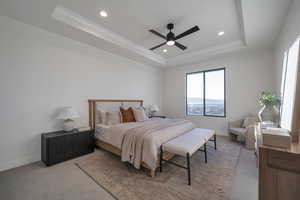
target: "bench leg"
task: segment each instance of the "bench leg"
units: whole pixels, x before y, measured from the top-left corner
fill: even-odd
[[[188,179],[188,185],[191,185],[191,181],[190,170],[190,156],[188,152],[186,155],[187,161],[187,165]]]
[[[207,147],[205,142],[204,146],[204,150],[205,158],[205,163],[207,163]]]
[[[217,146],[216,137],[216,133],[214,136],[214,144],[215,150],[217,150]]]
[[[150,175],[153,179],[155,176],[155,170],[151,170],[150,173]]]
[[[162,167],[163,153],[163,149],[161,145],[160,150],[160,172],[162,172]]]

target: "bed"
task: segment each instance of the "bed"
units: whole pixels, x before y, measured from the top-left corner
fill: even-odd
[[[136,168],[144,167],[150,170],[152,178],[155,174],[156,167],[159,167],[159,148],[161,144],[166,142],[189,131],[195,127],[191,122],[185,120],[154,118],[140,122],[135,122],[123,123],[112,125],[105,125],[97,122],[97,103],[102,102],[108,103],[113,102],[118,102],[122,105],[127,102],[140,104],[138,105],[143,107],[143,100],[89,100],[89,124],[91,128],[95,133],[96,145],[101,148],[120,156],[122,161],[131,163]],[[165,151],[163,157],[167,160],[171,159],[174,155]]]

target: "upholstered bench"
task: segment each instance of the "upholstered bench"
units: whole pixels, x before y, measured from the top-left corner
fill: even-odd
[[[196,128],[192,130],[165,143],[161,146],[160,151],[161,149],[160,156],[160,170],[162,173],[162,161],[167,162],[182,168],[186,169],[188,173],[188,185],[191,185],[191,181],[190,162],[190,157],[198,150],[202,150],[205,154],[205,161],[207,164],[207,152],[206,143],[209,141],[214,141],[215,147],[216,150],[216,135],[214,130]],[[164,160],[162,156],[164,151],[176,154],[187,158],[187,167],[185,166],[180,165],[171,161]],[[204,150],[199,148],[204,147]]]

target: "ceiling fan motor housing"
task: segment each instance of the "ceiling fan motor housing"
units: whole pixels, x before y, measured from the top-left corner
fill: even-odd
[[[170,40],[174,41],[175,39],[175,34],[174,33],[170,31],[167,35],[167,41],[172,41]]]
[[[167,29],[171,30],[170,31],[167,35],[167,41],[174,41],[175,39],[175,34],[171,31],[174,27],[174,24],[173,23],[169,23],[168,25],[167,23]]]

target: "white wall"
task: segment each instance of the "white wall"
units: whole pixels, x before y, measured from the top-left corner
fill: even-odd
[[[276,68],[276,90],[278,95],[280,94],[282,75],[282,66],[283,64],[284,52],[288,50],[300,35],[300,1],[298,0],[294,0],[290,8],[289,14],[288,15],[282,28],[276,44],[275,50]],[[295,136],[299,135],[298,137],[300,138],[300,134],[298,130],[299,130],[298,122],[299,118],[299,112],[295,112],[293,118],[294,121],[295,119],[295,123],[293,123],[293,130],[291,134]],[[297,102],[295,105],[296,109],[297,107]],[[296,137],[293,138],[296,139]]]
[[[138,63],[103,51],[81,43],[19,22],[6,17],[0,17],[0,92],[1,96],[0,111],[0,171],[6,169],[35,161],[40,160],[40,133],[59,129],[60,125],[55,118],[55,114],[58,108],[64,106],[72,106],[79,111],[81,118],[78,122],[79,125],[88,125],[88,108],[87,99],[92,98],[133,99],[144,99],[146,104],[158,104],[161,108],[161,96],[162,70]]]
[[[164,73],[164,95],[163,104],[164,112],[167,116],[172,117],[185,118],[185,73],[224,67],[226,68],[227,102],[227,118],[205,117],[186,117],[196,123],[199,127],[216,129],[219,134],[226,134],[228,121],[240,119],[249,113],[257,114],[260,107],[256,100],[259,94],[263,91],[275,91],[275,77],[273,59],[273,54],[271,50],[255,50],[248,52],[241,52],[209,60],[190,66],[186,66],[166,69]]]
[[[276,90],[279,96],[280,92],[281,83],[282,75],[282,66],[283,62],[284,52],[289,49],[296,39],[300,34],[300,1],[298,0],[294,0],[290,8],[290,10],[288,16],[287,16],[283,26],[282,27],[279,37],[278,37],[275,49],[276,69]]]

